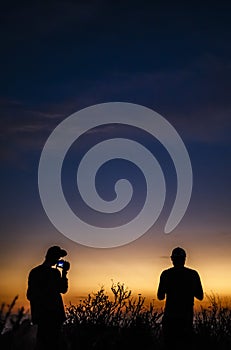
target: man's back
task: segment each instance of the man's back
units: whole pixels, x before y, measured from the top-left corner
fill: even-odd
[[[166,349],[190,349],[193,329],[193,311],[194,297],[202,301],[203,297],[203,291],[199,275],[195,270],[185,267],[186,253],[182,248],[178,247],[172,250],[171,259],[174,267],[164,270],[161,274],[157,295],[159,300],[166,299],[164,314],[162,322],[162,327]]]
[[[193,309],[194,297],[201,299],[203,296],[203,292],[199,276],[196,271],[183,266],[181,267],[173,267],[163,271],[160,278],[160,282],[158,290],[158,298],[163,299],[165,295],[166,297],[165,314],[180,317],[189,312],[191,313]]]
[[[66,278],[61,278],[60,272],[56,269],[46,266],[43,264],[32,269],[29,275],[27,296],[31,303],[31,310],[33,322],[36,323],[40,320],[52,317],[52,319],[57,319],[61,321],[65,319],[64,309],[62,299],[60,293],[65,293],[68,287]]]
[[[43,264],[40,265],[31,270],[29,277],[29,288],[33,294],[35,294],[39,293],[41,297],[45,296],[49,298],[50,296],[54,296],[55,293],[66,292],[67,288],[67,285],[65,285],[62,280],[61,282],[61,277],[60,272],[56,269],[47,266]]]
[[[40,265],[32,269],[29,274],[28,283],[27,297],[30,301],[32,321],[37,326],[36,349],[46,350],[59,349],[62,336],[61,328],[65,318],[65,312],[61,294],[67,292],[68,286],[67,273],[70,267],[70,263],[66,261],[60,261],[61,258],[67,255],[66,251],[58,246],[52,246],[47,251],[44,262]],[[58,270],[59,263],[61,263],[62,273]],[[52,267],[56,265],[56,269]]]

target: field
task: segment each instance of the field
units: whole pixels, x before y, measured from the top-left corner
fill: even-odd
[[[103,287],[97,292],[89,295],[77,305],[72,305],[67,306],[66,311],[67,319],[63,326],[63,340],[61,348],[66,349],[92,350],[137,349],[150,350],[163,348],[163,342],[161,328],[161,320],[163,315],[163,311],[155,307],[155,302],[152,302],[148,305],[145,304],[145,298],[141,295],[134,297],[129,289],[120,283],[112,284],[111,289],[113,293],[113,298],[109,298]],[[226,350],[231,349],[231,308],[217,296],[211,295],[207,296],[208,306],[202,307],[195,312],[194,323],[194,337],[192,343],[192,349],[212,349]],[[36,326],[31,325],[29,317],[25,312],[24,308],[19,309],[17,313],[13,314],[13,309],[17,300],[17,296],[10,305],[2,304],[0,312],[0,347],[2,350],[9,349],[15,350],[20,349],[33,349],[35,341],[36,331]]]

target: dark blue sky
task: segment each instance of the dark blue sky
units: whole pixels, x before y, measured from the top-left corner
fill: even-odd
[[[73,112],[97,103],[115,101],[137,103],[153,109],[165,117],[177,130],[184,141],[189,152],[193,168],[194,184],[192,199],[185,221],[185,227],[217,231],[230,237],[230,190],[231,166],[230,162],[231,102],[230,94],[231,88],[231,6],[228,1],[212,2],[183,2],[139,1],[66,1],[26,2],[12,1],[1,6],[0,22],[1,42],[1,75],[0,98],[1,113],[0,124],[1,146],[0,152],[2,165],[1,178],[2,218],[1,245],[4,249],[4,264],[8,264],[8,257],[12,252],[12,239],[22,246],[33,243],[31,232],[34,226],[42,228],[49,224],[40,202],[37,183],[37,172],[40,153],[47,138],[56,125]],[[44,246],[56,240],[59,234],[53,230],[49,237],[39,245]]]

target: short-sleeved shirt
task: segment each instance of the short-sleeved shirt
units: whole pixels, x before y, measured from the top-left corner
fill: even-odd
[[[194,297],[203,295],[203,291],[199,275],[195,270],[184,267],[172,267],[162,272],[161,276],[158,290],[158,294],[165,295],[166,297],[165,311],[165,315],[174,318],[191,318],[193,313]]]
[[[62,277],[58,269],[52,268],[42,264],[32,269],[29,275],[28,282],[27,298],[30,301],[32,318],[33,323],[45,322],[45,321],[61,323],[65,320],[65,313],[62,298],[60,293],[65,293],[68,288],[68,283],[66,277]]]

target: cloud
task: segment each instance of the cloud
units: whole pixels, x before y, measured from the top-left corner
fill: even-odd
[[[1,100],[0,103],[1,112],[0,129],[1,134],[4,135],[20,133],[35,133],[41,130],[47,130],[53,127],[59,120],[64,118],[65,114],[56,111],[52,112],[49,107],[47,110],[33,109],[20,102],[8,100]]]
[[[196,61],[180,69],[171,71],[124,73],[107,73],[99,79],[93,79],[77,98],[73,98],[68,101],[64,102],[73,106],[89,106],[98,103],[114,101],[122,101],[136,103],[149,107],[153,109],[165,117],[178,131],[184,140],[191,142],[203,142],[210,143],[229,142],[230,138],[231,124],[231,104],[229,95],[231,76],[231,64],[220,58],[203,56]],[[75,91],[77,82],[72,82],[69,89]]]
[[[223,58],[210,55],[205,55],[179,69],[171,70],[147,71],[133,72],[113,72],[107,71],[99,78],[89,78],[88,82],[76,96],[65,97],[54,103],[27,104],[17,100],[0,100],[1,111],[0,132],[3,143],[1,152],[2,159],[6,159],[15,150],[40,150],[51,132],[64,118],[81,109],[98,103],[114,101],[122,101],[141,104],[155,110],[162,115],[174,126],[185,141],[194,142],[204,142],[213,144],[226,142],[230,142],[231,120],[231,104],[229,94],[231,86],[231,63]],[[77,78],[65,85],[65,90],[75,91],[80,82]],[[105,127],[96,132],[104,132],[109,130]]]
[[[181,132],[184,139],[196,142],[206,142],[210,143],[223,142],[228,142],[230,139],[231,123],[231,105],[229,92],[231,88],[231,66],[230,62],[215,56],[206,55],[180,69],[169,71],[147,72],[116,74],[101,80],[93,82],[86,94],[94,97],[92,102],[99,101],[123,100],[145,105],[152,108],[161,114]]]
[[[60,119],[62,120],[65,116],[61,113],[49,111],[49,109],[45,110],[40,110],[32,109],[19,101],[11,100],[2,100],[0,101],[1,113],[0,125],[1,145],[1,149],[0,156],[1,160],[19,164],[25,156],[32,152],[42,149],[42,147],[47,137],[53,128],[58,124]]]

